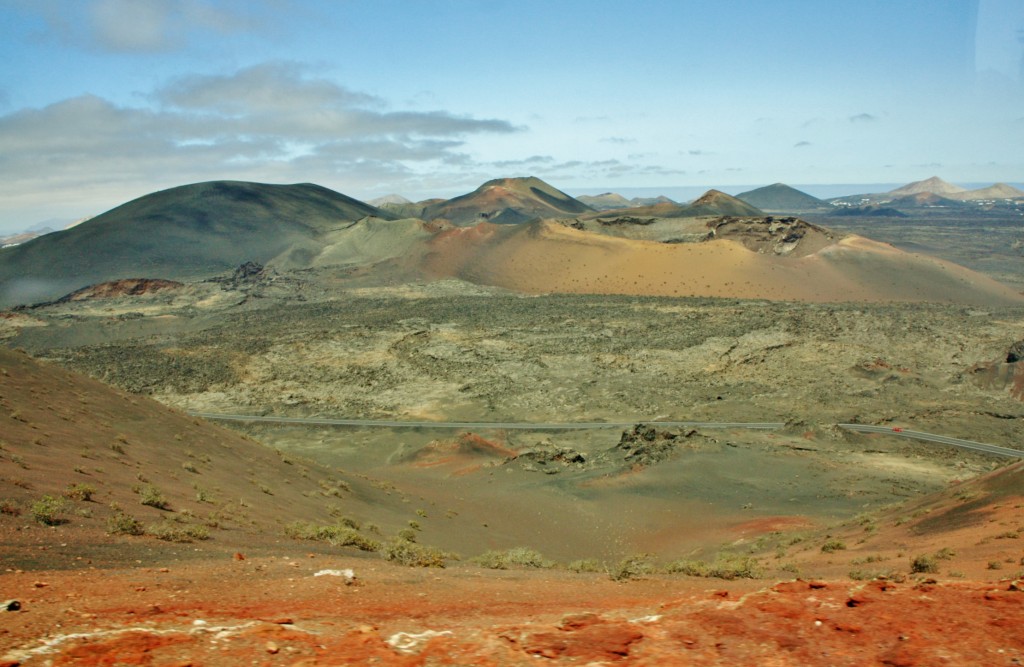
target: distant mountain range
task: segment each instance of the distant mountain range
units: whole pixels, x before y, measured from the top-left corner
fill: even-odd
[[[677,204],[671,199],[664,196],[626,199],[623,195],[609,192],[598,195],[582,195],[577,197],[578,200],[596,210],[601,211],[633,208],[665,204]]]
[[[898,208],[949,206],[962,205],[967,202],[987,202],[1024,200],[1024,191],[1004,183],[999,183],[979,189],[969,190],[947,182],[936,176],[927,179],[916,181],[884,193],[868,193],[835,198],[828,201],[834,206],[847,206],[886,205]]]
[[[1007,302],[1018,296],[981,276],[950,283],[964,268],[942,268],[866,240],[854,241],[793,218],[769,218],[753,201],[773,210],[822,205],[820,201],[781,183],[744,193],[748,201],[713,189],[687,205],[660,198],[641,206],[600,210],[534,177],[489,180],[472,192],[450,199],[413,203],[397,195],[383,198],[376,207],[314,184],[279,185],[226,181],[193,184],[153,193],[127,203],[65,231],[43,235],[21,245],[0,249],[0,307],[53,300],[88,285],[119,279],[151,278],[178,281],[211,278],[251,261],[280,270],[353,270],[394,280],[452,277],[525,291],[563,291],[827,299],[833,294],[868,299],[926,299]],[[950,197],[970,195],[933,179],[906,187],[900,201],[929,203],[948,199],[926,189],[939,189]],[[740,289],[718,262],[743,270],[747,286]],[[885,209],[847,206],[845,215],[886,215]],[[724,284],[696,283],[692,271],[721,275]],[[596,204],[622,203],[625,199],[606,192]],[[659,271],[626,279],[649,262]],[[809,254],[820,260],[799,270],[796,263]],[[580,266],[557,268],[544,262],[578,262]],[[840,273],[810,277],[828,265]]]

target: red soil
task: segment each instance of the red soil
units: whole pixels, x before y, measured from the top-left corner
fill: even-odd
[[[371,560],[330,556],[233,559],[227,553],[218,559],[135,569],[28,572],[7,572],[0,579],[5,595],[21,600],[21,611],[5,612],[0,630],[0,664],[106,665],[460,665],[593,664],[666,665],[1012,665],[1024,661],[1024,594],[1019,583],[782,582],[735,582],[661,577],[615,584],[605,576],[549,571],[489,571],[463,566],[443,571],[406,569]],[[353,567],[358,578],[350,586],[337,576],[314,576],[321,569]]]

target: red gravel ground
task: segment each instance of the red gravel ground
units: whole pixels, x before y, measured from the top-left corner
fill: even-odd
[[[131,569],[6,572],[0,579],[4,597],[20,600],[21,609],[0,614],[0,665],[518,665],[522,664],[727,665],[1018,665],[1024,663],[1024,583],[1009,581],[986,583],[855,581],[728,582],[659,576],[619,583],[603,575],[545,571],[492,571],[461,565],[445,570],[407,569],[371,559],[311,554],[280,557],[233,558],[229,555]],[[349,584],[343,576],[316,575],[320,570],[352,568],[357,578]]]

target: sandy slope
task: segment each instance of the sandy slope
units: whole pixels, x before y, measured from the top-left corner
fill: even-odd
[[[1024,299],[1011,289],[981,275],[941,260],[901,252],[890,246],[854,236],[845,238],[805,257],[783,257],[753,252],[725,238],[703,243],[666,244],[600,236],[546,221],[508,228],[484,224],[464,230],[450,230],[431,239],[431,252],[423,262],[427,272],[438,277],[455,277],[530,293],[569,292],[680,296],[704,296],[812,301],[925,301],[971,303],[991,305],[1021,303]]]

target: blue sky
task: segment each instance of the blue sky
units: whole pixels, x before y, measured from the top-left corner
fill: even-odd
[[[412,199],[460,194],[498,176],[536,175],[571,193],[659,189],[670,195],[687,189],[771,184],[902,183],[936,175],[958,184],[1024,181],[1024,0],[691,1],[473,0],[0,0],[0,231],[24,228],[43,219],[93,215],[142,194],[184,183],[217,179],[318,183],[364,200],[396,191]]]

